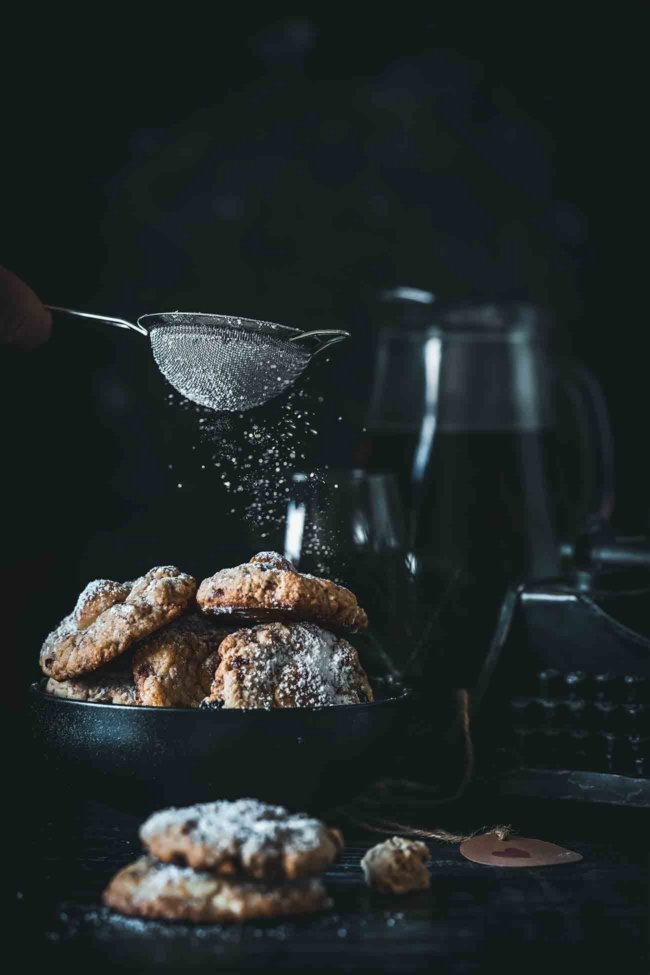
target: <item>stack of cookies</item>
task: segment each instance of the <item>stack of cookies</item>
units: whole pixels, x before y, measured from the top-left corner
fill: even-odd
[[[121,913],[141,917],[189,921],[197,923],[222,923],[317,912],[331,906],[319,875],[329,867],[343,846],[342,834],[316,819],[251,799],[220,801],[183,808],[171,808],[154,814],[140,828],[140,837],[148,853],[118,872],[103,893],[104,904]]]
[[[366,703],[373,699],[373,693],[356,651],[340,634],[365,630],[369,621],[351,592],[331,581],[299,573],[288,560],[272,551],[256,554],[247,564],[220,571],[203,581],[198,589],[197,602],[203,613],[215,620],[238,620],[249,625],[225,637],[219,648],[219,662],[207,701],[208,705],[230,708],[274,708]]]
[[[274,552],[262,552],[238,567],[220,570],[197,586],[193,578],[172,566],[154,568],[134,582],[120,583],[102,579],[92,583],[82,592],[72,613],[47,637],[40,654],[41,668],[49,678],[47,689],[52,695],[97,703],[170,707],[281,708],[367,703],[374,695],[355,649],[341,634],[361,631],[367,627],[367,617],[350,591],[331,581],[299,573],[286,559]]]

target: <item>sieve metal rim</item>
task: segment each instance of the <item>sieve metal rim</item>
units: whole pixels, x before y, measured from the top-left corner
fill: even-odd
[[[304,334],[303,330],[281,325],[277,323],[221,314],[175,311],[163,313],[149,313],[139,317],[136,323],[148,333],[156,329],[171,329],[177,326],[194,327],[206,327],[217,330],[223,329],[239,330],[253,334],[286,340],[290,340]]]

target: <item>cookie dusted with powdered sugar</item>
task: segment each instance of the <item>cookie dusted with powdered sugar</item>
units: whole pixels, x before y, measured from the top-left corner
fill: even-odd
[[[140,828],[140,838],[150,854],[160,861],[186,865],[198,870],[209,870],[218,875],[238,875],[257,880],[272,881],[297,880],[322,872],[331,864],[344,845],[340,832],[305,814],[288,812],[285,808],[250,799],[220,801],[181,808],[172,808],[153,814]]]
[[[133,583],[119,583],[108,580],[99,580],[88,585],[80,595],[74,610],[45,640],[40,655],[40,665],[45,674],[60,681],[93,671],[115,659],[126,651],[132,644],[169,623],[183,612],[194,598],[196,587],[195,579],[172,566],[154,568]]]
[[[380,893],[403,894],[418,890],[428,889],[430,885],[430,873],[425,863],[430,857],[430,852],[427,846],[422,842],[395,836],[369,849],[361,861],[361,865],[366,882],[372,888]]]
[[[311,623],[272,623],[238,631],[225,638],[219,649],[220,660],[206,705],[222,706],[226,708],[297,708],[365,703],[373,700],[373,693],[356,651],[348,642]]]
[[[135,650],[133,668],[133,675],[137,693],[137,703],[141,705],[169,707],[198,707],[210,691],[215,675],[219,657],[218,652],[219,645],[231,630],[218,627],[197,613],[190,613],[181,617],[140,642]]]
[[[128,676],[118,673],[108,673],[103,675],[99,672],[86,676],[60,681],[50,678],[45,687],[46,692],[56,697],[84,702],[122,705],[133,705],[137,703],[135,686]]]
[[[234,618],[254,623],[297,620],[319,623],[332,629],[353,632],[365,630],[368,624],[366,613],[359,606],[353,592],[329,580],[299,573],[288,560],[274,552],[261,552],[251,558],[249,562],[236,567],[221,570],[201,583],[196,599],[202,610],[208,614]]]
[[[148,857],[143,857],[118,872],[103,894],[103,901],[109,907],[123,914],[141,917],[202,923],[219,923],[242,922],[255,919],[312,913],[326,909],[331,905],[321,881],[313,878],[274,886],[233,879],[170,864],[161,864]]]

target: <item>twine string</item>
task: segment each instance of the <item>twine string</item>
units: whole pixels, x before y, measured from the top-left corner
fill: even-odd
[[[348,820],[355,825],[372,832],[384,834],[391,832],[405,837],[438,840],[442,842],[459,844],[476,835],[494,833],[501,842],[511,836],[512,828],[508,824],[485,827],[466,835],[451,832],[442,828],[429,828],[382,815],[379,810],[387,805],[399,804],[403,807],[423,813],[455,801],[462,797],[471,782],[474,770],[474,749],[471,734],[469,692],[462,688],[454,692],[458,709],[457,718],[463,738],[463,771],[459,782],[453,793],[441,797],[439,789],[425,783],[402,779],[385,779],[375,783],[369,792],[341,811]]]

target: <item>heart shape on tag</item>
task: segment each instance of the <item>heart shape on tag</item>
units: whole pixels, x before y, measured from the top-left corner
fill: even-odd
[[[580,854],[546,841],[518,836],[513,839],[501,840],[497,834],[492,832],[471,837],[463,842],[460,847],[460,852],[466,859],[480,864],[501,867],[537,867],[579,862],[583,859]]]

